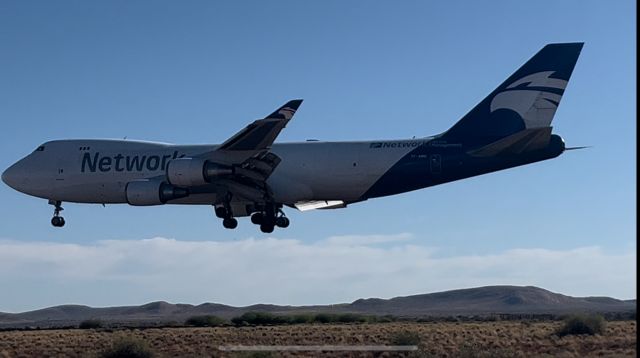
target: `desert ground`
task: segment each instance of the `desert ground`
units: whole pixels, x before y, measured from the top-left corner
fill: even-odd
[[[85,329],[10,331],[0,332],[0,357],[97,357],[115,342],[126,338],[144,341],[157,357],[249,357],[253,356],[294,357],[329,356],[351,357],[396,356],[439,357],[540,357],[636,357],[636,321],[608,321],[605,334],[592,336],[582,335],[559,337],[553,333],[562,322],[497,321],[493,322],[461,322],[346,324],[311,324],[276,326],[236,327],[117,329]],[[218,349],[221,345],[391,345],[401,332],[414,332],[419,338],[419,351],[407,353],[325,352],[279,352],[266,354],[223,352]]]

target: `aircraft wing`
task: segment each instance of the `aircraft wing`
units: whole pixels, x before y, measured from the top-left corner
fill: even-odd
[[[275,169],[281,160],[278,156],[269,151],[274,141],[281,131],[291,119],[301,104],[303,100],[297,99],[288,102],[263,119],[257,120],[247,126],[212,151],[201,156],[205,159],[215,163],[233,168],[233,174],[227,176],[216,181],[217,185],[225,188],[237,198],[258,202],[272,196],[266,184],[267,179]]]
[[[295,100],[291,100],[263,119],[257,120],[250,124],[230,138],[213,151],[206,155],[207,159],[221,164],[232,165],[238,165],[253,157],[259,156],[269,149],[281,131],[292,118],[296,111],[299,107],[303,100],[299,99]]]

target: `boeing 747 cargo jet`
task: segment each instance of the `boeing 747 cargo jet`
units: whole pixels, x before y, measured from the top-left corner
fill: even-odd
[[[560,135],[552,134],[551,123],[582,48],[582,43],[548,44],[500,85],[452,127],[443,133],[418,139],[339,142],[312,141],[293,143],[273,143],[298,109],[303,100],[291,100],[263,119],[256,120],[220,145],[181,145],[129,140],[56,140],[47,142],[3,172],[2,180],[17,191],[45,199],[55,207],[51,223],[58,228],[64,226],[65,220],[60,214],[63,202],[108,204],[123,203],[138,206],[173,204],[211,205],[226,229],[237,228],[237,217],[251,216],[251,223],[259,225],[262,232],[269,233],[276,227],[286,228],[290,223],[283,211],[284,206],[305,210],[342,208],[361,201],[410,191],[557,157],[567,149]]]

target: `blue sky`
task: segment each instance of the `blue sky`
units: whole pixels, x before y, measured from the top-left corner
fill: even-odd
[[[65,303],[97,305],[137,304],[155,300],[190,303],[213,301],[236,305],[263,302],[290,304],[345,302],[361,297],[386,297],[489,284],[532,284],[569,295],[603,295],[635,299],[636,239],[636,6],[634,1],[540,1],[527,3],[507,1],[468,2],[456,1],[188,2],[152,1],[0,1],[0,119],[2,123],[0,169],[4,169],[46,140],[65,138],[128,138],[180,143],[220,143],[253,120],[264,116],[291,98],[305,98],[305,102],[278,140],[361,140],[428,136],[446,130],[546,43],[582,41],[586,43],[554,121],[554,131],[562,135],[569,146],[592,145],[591,149],[566,153],[557,159],[392,197],[376,199],[341,210],[301,213],[288,209],[291,227],[265,236],[245,219],[235,231],[224,230],[209,207],[170,206],[147,208],[65,204],[66,227],[61,230],[50,227],[51,208],[44,200],[25,196],[0,184],[0,311],[18,311]],[[278,294],[244,290],[260,281],[285,283]],[[239,265],[202,267],[216,260],[223,262],[230,254]],[[318,261],[322,257],[335,264],[335,274]],[[149,282],[166,282],[161,290]],[[352,259],[363,264],[353,268]]]

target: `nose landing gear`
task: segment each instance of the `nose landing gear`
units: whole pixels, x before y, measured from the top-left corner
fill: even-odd
[[[55,227],[62,227],[66,224],[64,219],[60,214],[61,211],[64,210],[61,205],[61,201],[57,201],[49,200],[49,204],[53,205],[55,206],[54,211],[54,215],[52,219],[51,220],[51,224]]]

